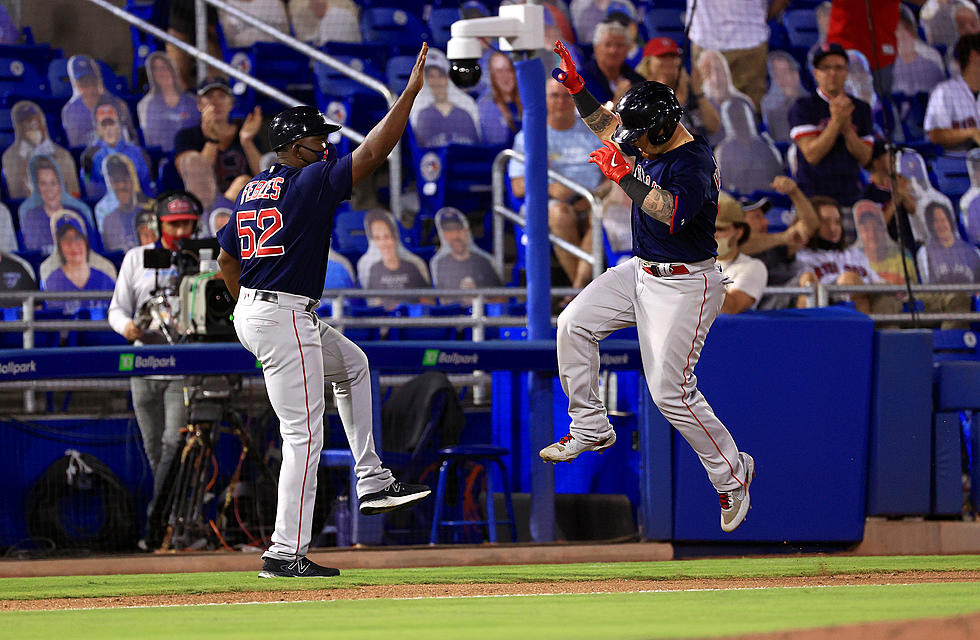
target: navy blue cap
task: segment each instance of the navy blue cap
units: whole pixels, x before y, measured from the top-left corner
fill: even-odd
[[[844,47],[837,43],[828,42],[824,42],[814,51],[813,55],[812,64],[814,68],[817,67],[824,58],[830,55],[838,55],[843,57],[845,61],[850,61],[847,52]]]

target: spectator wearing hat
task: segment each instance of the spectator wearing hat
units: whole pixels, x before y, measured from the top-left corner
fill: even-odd
[[[924,121],[924,127],[931,142],[943,147],[944,151],[964,154],[968,150],[980,144],[980,106],[977,95],[980,90],[980,34],[970,34],[962,37],[958,40],[954,49],[954,54],[961,68],[961,74],[938,84],[933,90],[930,96]]]
[[[75,94],[62,109],[61,116],[70,147],[83,147],[95,141],[96,110],[99,103],[113,105],[125,136],[130,140],[138,140],[136,128],[128,107],[124,101],[106,91],[96,61],[87,55],[74,55],[68,59],[68,74]]]
[[[15,136],[14,143],[3,152],[2,159],[3,173],[9,196],[14,199],[25,199],[31,194],[28,174],[28,163],[35,156],[43,155],[51,157],[58,166],[65,180],[68,193],[75,197],[80,197],[77,166],[70,153],[51,139],[44,114],[36,103],[27,100],[17,102],[11,110],[10,114]]]
[[[702,50],[712,50],[720,52],[728,63],[734,88],[750,97],[757,112],[767,87],[766,62],[769,37],[768,21],[777,18],[788,5],[789,0],[742,0],[736,3],[729,0],[688,0],[685,21],[689,26],[689,37],[692,43],[692,60],[699,60]]]
[[[66,211],[73,211],[80,215],[89,229],[94,229],[94,221],[91,210],[86,204],[67,193],[63,177],[57,164],[48,156],[40,155],[31,159],[28,165],[28,170],[32,186],[31,194],[20,206],[18,213],[24,248],[29,251],[39,250],[45,255],[50,255],[54,248],[54,241],[51,231],[51,220]]]
[[[683,68],[682,51],[675,41],[668,37],[656,37],[649,40],[644,47],[642,57],[636,68],[637,72],[647,80],[660,82],[672,88],[679,102],[684,108],[684,113],[680,122],[690,131],[695,131],[707,136],[718,133],[721,128],[721,118],[715,106],[701,90],[701,81],[700,70],[696,64],[692,69],[692,76]]]
[[[858,200],[853,209],[858,238],[873,270],[886,282],[893,284],[904,284],[906,280],[906,269],[911,282],[917,282],[916,268],[910,252],[906,251],[904,255],[905,265],[902,264],[903,254],[899,246],[890,238],[880,205],[869,200]]]
[[[145,151],[140,147],[123,139],[118,111],[110,101],[100,98],[95,111],[97,139],[86,148],[81,157],[81,174],[88,198],[102,198],[106,193],[106,181],[103,171],[103,163],[110,154],[122,154],[129,158],[134,167],[141,187],[146,193],[151,190],[149,167],[150,161]]]
[[[87,227],[78,213],[66,211],[51,220],[51,231],[55,241],[55,252],[41,264],[42,283],[41,289],[45,291],[68,292],[113,290],[116,273],[110,262],[92,252]],[[101,300],[61,300],[45,302],[48,309],[60,309],[67,315],[72,315],[82,308],[105,308],[105,302]]]
[[[142,192],[133,166],[129,158],[121,154],[111,154],[104,162],[105,172],[108,178],[109,190],[104,198],[96,205],[96,216],[101,236],[103,247],[106,251],[124,251],[142,244],[137,234],[136,217],[142,213],[153,208],[153,201]]]
[[[579,71],[586,87],[601,104],[611,100],[615,104],[634,84],[646,80],[625,62],[630,48],[629,33],[626,28],[615,22],[602,22],[596,27],[592,37],[593,55]]]
[[[803,192],[809,196],[824,195],[834,198],[840,205],[849,207],[861,196],[861,168],[870,161],[873,139],[873,126],[870,105],[845,93],[844,86],[847,78],[849,59],[845,50],[839,44],[827,42],[821,45],[814,55],[813,64],[817,87],[815,95],[802,97],[796,101],[789,113],[790,133],[798,148],[796,179]]]
[[[233,189],[233,185],[240,176],[250,177],[260,172],[262,155],[256,144],[256,137],[262,125],[262,110],[257,106],[243,122],[229,119],[234,103],[234,97],[230,85],[223,78],[211,77],[203,80],[197,87],[197,105],[201,115],[200,124],[182,129],[176,134],[174,146],[175,164],[180,168],[183,155],[191,151],[200,151],[212,165],[219,190],[231,200],[237,198],[237,188]]]
[[[772,190],[788,196],[796,212],[796,219],[788,229],[777,233],[770,233],[767,213],[771,207],[771,202],[765,197],[753,200],[743,196],[740,202],[751,233],[740,248],[740,252],[758,258],[767,266],[767,286],[773,287],[789,285],[798,277],[801,268],[796,259],[796,252],[804,246],[820,225],[817,215],[810,202],[791,178],[784,176],[776,176],[770,186]],[[760,309],[771,309],[789,307],[791,302],[790,296],[765,295],[756,307]]]
[[[737,314],[756,307],[766,286],[768,277],[766,265],[760,260],[741,253],[740,248],[749,238],[751,230],[745,219],[745,214],[740,204],[732,197],[724,192],[719,192],[719,207],[715,225],[716,229],[714,236],[717,244],[717,260],[725,276],[731,281],[727,286],[726,294],[721,309],[721,313]]]
[[[436,213],[435,222],[440,239],[440,248],[430,260],[430,269],[435,287],[441,289],[476,289],[502,286],[502,280],[494,268],[491,258],[487,253],[474,246],[468,221],[461,211],[453,207],[444,207]]]
[[[145,64],[146,73],[149,84],[149,91],[138,103],[137,112],[145,143],[149,147],[158,147],[169,154],[174,148],[174,138],[179,130],[199,124],[200,114],[193,94],[187,92],[171,60],[163,52],[154,52],[147,57]]]
[[[410,116],[410,123],[418,146],[424,148],[446,146],[450,144],[459,144],[466,145],[477,144],[481,141],[480,136],[479,108],[474,100],[449,81],[448,75],[449,63],[443,54],[434,55],[435,50],[431,50],[426,60],[424,72],[424,85],[413,106]]]
[[[151,210],[145,210],[137,215],[134,221],[134,226],[138,242],[137,246],[151,245],[156,241],[159,236],[158,229],[158,224],[156,216],[155,209]]]
[[[184,378],[177,376],[134,376],[130,380],[134,412],[142,437],[143,446],[154,478],[153,494],[146,513],[151,513],[177,450],[181,428],[185,426],[187,418],[183,395]],[[113,330],[135,345],[167,343],[166,338],[160,327],[150,320],[145,310],[158,282],[160,287],[176,287],[179,275],[174,267],[157,270],[144,267],[144,245],[126,251],[108,310],[108,321]],[[160,238],[153,243],[152,248],[174,250],[180,240],[191,237],[196,227],[201,211],[200,204],[192,194],[181,191],[162,193],[154,203]],[[170,299],[175,316],[179,308],[179,299]]]

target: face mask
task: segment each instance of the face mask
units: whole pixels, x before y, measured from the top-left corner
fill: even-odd
[[[325,142],[321,142],[322,149],[318,150],[314,148],[309,147],[302,145],[299,146],[314,154],[323,154],[319,161],[327,161],[330,156],[333,145],[329,145]],[[306,164],[312,164],[311,162]]]
[[[43,134],[40,130],[35,129],[25,132],[26,138],[30,144],[35,146],[42,142],[44,138]]]
[[[717,250],[718,256],[724,256],[728,255],[732,247],[732,237],[717,237],[716,242],[718,247]]]

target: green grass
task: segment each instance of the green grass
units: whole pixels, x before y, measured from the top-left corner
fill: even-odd
[[[828,575],[851,573],[862,574],[889,571],[933,571],[980,570],[980,554],[962,556],[816,557],[733,558],[656,562],[427,568],[372,570],[345,570],[340,577],[323,580],[262,580],[257,578],[257,571],[204,573],[44,577],[0,579],[0,600],[23,600],[43,598],[65,598],[202,593],[297,590],[399,584],[450,584],[584,581],[618,579],[664,580],[698,578],[773,577]]]
[[[70,638],[74,640],[113,638],[227,638],[237,640],[252,638],[349,638],[357,640],[411,640],[507,638],[582,640],[704,637],[765,632],[882,620],[898,620],[963,614],[980,610],[980,583],[933,584],[715,591],[409,600],[372,600],[218,606],[0,613],[0,638]]]

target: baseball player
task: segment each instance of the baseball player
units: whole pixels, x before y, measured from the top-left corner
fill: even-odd
[[[709,327],[719,313],[725,294],[723,275],[716,264],[715,224],[720,180],[710,147],[702,136],[692,136],[680,122],[683,112],[669,86],[651,80],[634,86],[618,101],[618,116],[601,106],[586,89],[565,47],[557,41],[554,49],[561,59],[561,69],[554,69],[553,76],[569,90],[584,121],[604,143],[589,157],[608,177],[618,183],[633,202],[631,216],[634,258],[606,271],[579,293],[559,316],[557,343],[559,377],[569,399],[570,433],[539,452],[543,460],[554,462],[571,461],[584,451],[602,451],[614,444],[617,439],[598,394],[599,341],[618,328],[637,325],[645,377],[651,394],[661,412],[696,451],[720,497],[722,530],[731,532],[742,523],[750,506],[749,487],[754,475],[754,458],[740,450],[696,386],[695,368]]]
[[[305,557],[310,542],[318,463],[323,441],[324,379],[332,384],[340,417],[354,456],[361,514],[374,514],[408,507],[430,495],[429,487],[398,482],[381,464],[372,436],[372,397],[368,361],[362,350],[333,328],[320,322],[315,312],[322,293],[335,208],[351,196],[351,188],[383,163],[403,133],[414,101],[423,84],[422,72],[428,48],[424,43],[405,90],[385,117],[352,153],[340,159],[326,137],[341,127],[331,124],[313,107],[294,107],[277,114],[270,123],[270,145],[277,153],[277,162],[251,180],[239,194],[233,216],[219,233],[221,274],[237,302],[233,320],[240,342],[260,360],[270,401],[279,419],[283,443],[275,530],[270,548],[264,553],[261,577],[323,577],[339,575],[338,569],[319,566]]]

